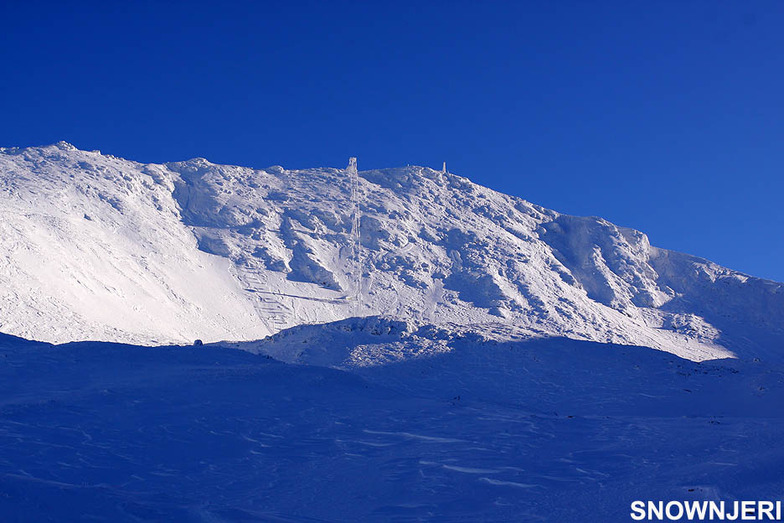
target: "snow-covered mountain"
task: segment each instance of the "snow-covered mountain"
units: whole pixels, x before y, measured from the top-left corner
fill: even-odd
[[[361,230],[360,257],[363,276],[358,290],[352,236],[351,180],[344,169],[287,170],[277,166],[263,169],[216,165],[202,159],[162,164],[142,164],[61,143],[45,147],[0,149],[0,332],[52,342],[90,339],[145,344],[226,340],[254,340],[302,324],[337,322],[353,316],[382,316],[404,322],[401,336],[412,335],[429,325],[446,332],[475,330],[496,338],[551,336],[657,348],[697,361],[728,356],[779,358],[784,354],[784,289],[782,284],[744,275],[699,258],[653,247],[643,233],[596,218],[564,215],[478,185],[462,177],[418,166],[360,172]]]

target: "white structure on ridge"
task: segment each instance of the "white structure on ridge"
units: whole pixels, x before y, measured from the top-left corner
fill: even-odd
[[[350,179],[352,218],[351,235],[350,270],[352,274],[354,286],[353,293],[353,307],[352,316],[358,316],[361,314],[362,304],[362,268],[360,231],[361,221],[360,196],[359,177],[357,167],[357,159],[351,156],[346,172]]]

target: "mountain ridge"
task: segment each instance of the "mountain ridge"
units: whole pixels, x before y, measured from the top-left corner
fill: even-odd
[[[350,247],[350,180],[342,169],[287,170],[278,166],[259,169],[214,164],[202,158],[159,164],[146,164],[80,150],[64,141],[50,146],[0,149],[0,210],[3,214],[0,332],[56,342],[90,339],[150,344],[191,341],[195,339],[249,341],[304,323],[328,323],[343,320],[356,313]],[[379,315],[437,325],[502,324],[531,336],[559,336],[608,343],[648,346],[699,361],[730,356],[779,358],[784,337],[784,293],[782,284],[742,274],[697,257],[651,246],[646,235],[599,218],[569,216],[475,184],[466,178],[421,166],[360,171],[363,274],[359,316]]]

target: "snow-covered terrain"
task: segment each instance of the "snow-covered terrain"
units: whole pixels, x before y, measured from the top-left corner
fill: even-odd
[[[782,284],[750,277],[695,257],[652,247],[644,234],[599,219],[563,215],[477,185],[460,176],[421,167],[365,171],[353,179],[345,169],[284,170],[213,165],[205,160],[145,165],[59,143],[48,147],[0,150],[0,488],[0,521],[627,521],[634,500],[775,500],[784,489],[784,410],[784,290]],[[357,231],[352,192],[358,193],[362,218]]]
[[[553,521],[628,521],[633,500],[777,500],[784,488],[782,439],[784,435],[784,367],[734,359],[696,363],[659,351],[558,338],[492,343],[468,335],[441,340],[443,350],[382,365],[342,364],[345,370],[284,363],[264,356],[218,347],[139,347],[90,342],[53,347],[0,336],[0,521]],[[418,341],[410,337],[401,342],[399,324],[376,319],[359,322],[350,320],[326,327],[333,351],[340,354],[416,352]],[[311,325],[267,343],[312,351],[311,360],[327,351],[304,342],[320,329]]]
[[[296,325],[331,322],[354,316],[383,316],[408,322],[495,332],[499,336],[558,337],[657,348],[696,361],[728,356],[781,358],[784,339],[784,291],[781,284],[747,276],[695,257],[652,247],[643,233],[614,225],[602,219],[568,216],[480,186],[459,176],[422,167],[362,171],[359,180],[362,279],[358,289],[352,243],[351,179],[343,169],[286,170],[280,167],[257,169],[213,164],[203,159],[164,164],[142,164],[76,148],[64,142],[45,147],[0,149],[0,332],[51,342],[94,340],[148,344],[227,340],[251,341]]]

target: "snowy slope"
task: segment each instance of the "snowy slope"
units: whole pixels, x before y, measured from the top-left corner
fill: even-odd
[[[236,330],[251,338],[269,333],[256,319],[255,312],[237,286],[229,261],[198,251],[191,229],[181,223],[179,209],[172,198],[173,182],[131,162],[76,149],[62,142],[56,146],[0,153],[0,313],[0,331],[46,341],[92,339],[149,343],[191,339],[194,334],[217,340]]]
[[[499,336],[548,336],[653,347],[696,361],[727,356],[780,358],[784,341],[784,291],[781,284],[750,277],[697,258],[652,247],[644,234],[595,218],[571,217],[477,185],[464,178],[418,166],[360,172],[363,283],[359,302],[352,273],[350,181],[343,169],[286,170],[277,166],[262,170],[212,164],[203,158],[161,165],[144,165],[59,143],[49,147],[0,150],[0,331],[55,342],[90,339],[143,343],[257,339],[295,325],[338,321],[353,316],[383,316],[411,323],[497,332]]]

